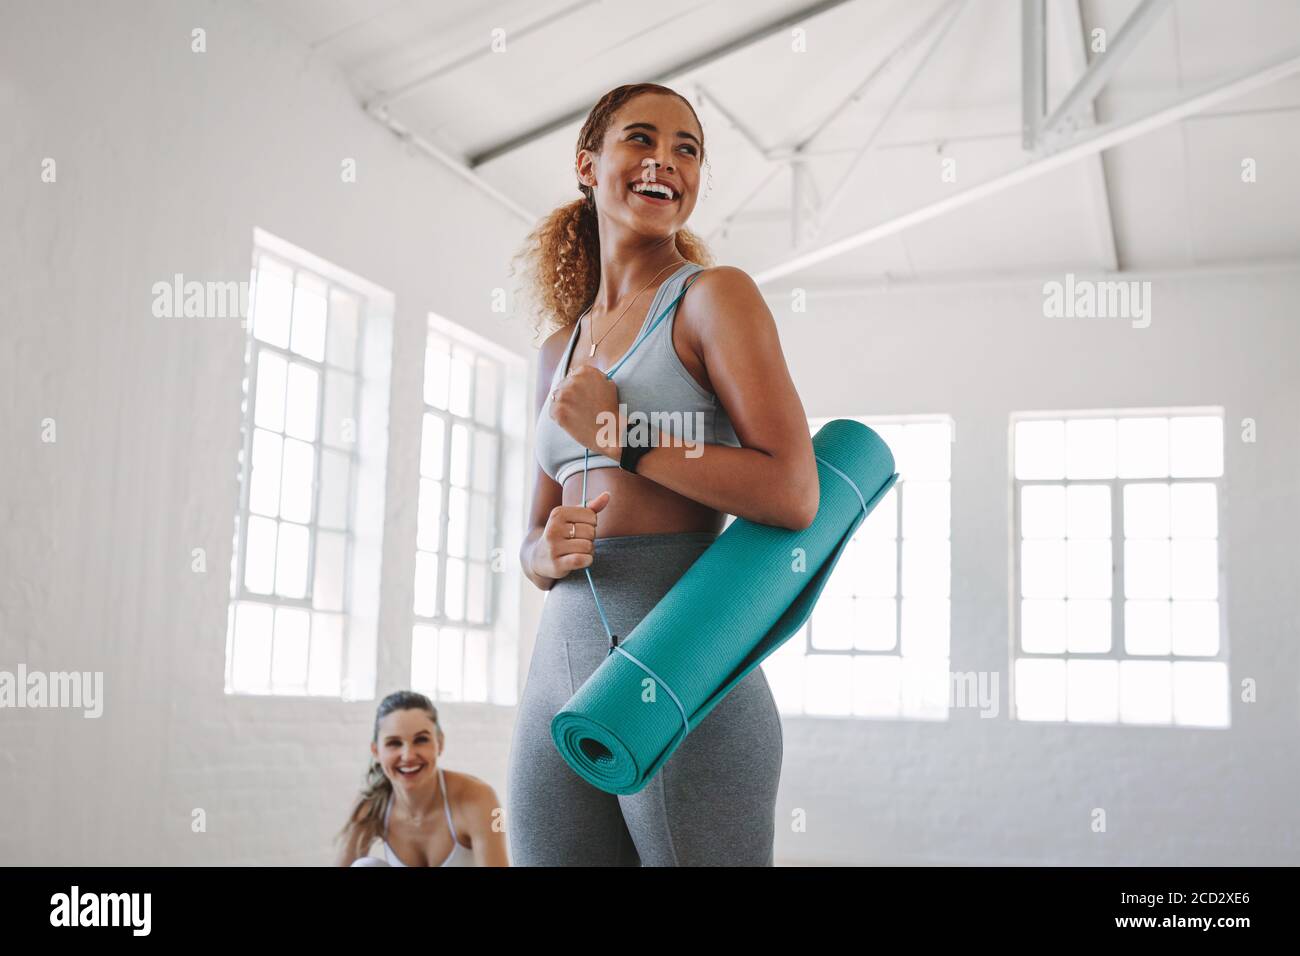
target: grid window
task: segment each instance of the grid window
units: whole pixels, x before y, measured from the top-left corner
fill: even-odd
[[[503,436],[501,419],[505,377],[500,361],[430,325],[426,346],[414,606],[416,621],[412,637],[412,686],[439,700],[488,701],[492,666],[490,650],[495,626],[495,570],[500,570],[499,525],[500,480]]]
[[[900,478],[854,533],[807,623],[763,663],[780,709],[785,713],[840,716],[946,719],[949,694],[950,593],[950,499],[952,420],[946,416],[904,419],[856,419],[873,428],[892,449]],[[809,424],[813,435],[830,419],[811,419]]]
[[[1027,720],[1211,726],[1228,726],[1228,671],[1222,629],[1218,535],[1223,465],[1223,415],[1202,413],[1019,419],[1014,422],[1014,486],[1016,507],[1018,647],[1014,678],[1017,717]]]
[[[233,693],[339,696],[342,692],[348,607],[347,579],[353,544],[352,505],[357,472],[358,373],[366,297],[304,266],[259,249],[254,254],[253,289],[246,352],[244,443],[240,471],[241,495],[232,572],[232,601],[228,625],[226,691]]]

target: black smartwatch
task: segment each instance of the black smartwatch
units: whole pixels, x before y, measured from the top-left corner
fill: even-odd
[[[642,456],[652,448],[652,443],[642,446],[630,444],[625,434],[624,442],[619,461],[620,468],[632,473],[636,473],[637,464]]]

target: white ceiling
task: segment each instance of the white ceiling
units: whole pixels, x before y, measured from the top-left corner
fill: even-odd
[[[450,154],[469,160],[557,119],[588,110],[605,91],[622,83],[656,79],[688,96],[701,116],[710,158],[713,190],[697,204],[690,228],[710,238],[718,259],[758,272],[794,257],[790,169],[762,152],[792,147],[807,137],[946,0],[851,0],[803,21],[808,52],[792,53],[789,28],[678,73],[674,68],[811,6],[813,0],[500,0],[253,0],[312,48],[338,65],[362,104],[434,71],[439,74],[389,105],[393,119]],[[1300,153],[1300,75],[1279,82],[1104,151],[1104,190],[1091,157],[792,274],[791,281],[829,283],[1057,268],[1102,269],[1112,244],[1124,269],[1300,258],[1300,186],[1291,167]],[[887,220],[1031,161],[1020,141],[1020,4],[1011,0],[970,0],[852,178],[816,242],[829,241]],[[1161,14],[1096,99],[1098,122],[1127,120],[1300,48],[1300,4],[1292,0],[1178,0]],[[535,215],[577,196],[571,168],[580,118],[474,167],[479,176]],[[903,53],[811,143],[810,171],[823,198],[831,193],[917,63],[928,40]],[[1138,0],[1047,0],[1049,110],[1073,84],[1063,5],[1078,2],[1085,31],[1103,27],[1112,42]],[[937,170],[942,157],[956,158],[958,183],[942,183]],[[1113,240],[1097,227],[1100,204],[1111,213]],[[1257,161],[1257,182],[1241,182],[1242,159]],[[494,28],[505,30],[506,52],[491,52],[489,41]],[[740,205],[776,169],[766,189]]]

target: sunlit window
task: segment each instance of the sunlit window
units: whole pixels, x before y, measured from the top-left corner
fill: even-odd
[[[1225,727],[1229,724],[1227,659],[1222,627],[1219,544],[1223,443],[1222,412],[1208,413],[1016,418],[1013,437],[1015,506],[1017,649],[1013,679],[1016,716],[1023,720],[1182,725]]]
[[[245,358],[244,441],[240,465],[241,498],[233,560],[226,682],[227,692],[338,696],[342,691],[349,605],[349,563],[353,557],[353,504],[356,486],[362,329],[366,308],[366,295],[301,264],[260,249],[256,251]]]
[[[446,324],[430,324],[425,358],[416,555],[411,667],[412,685],[438,700],[505,701],[506,688],[491,691],[498,582],[503,567],[499,505],[503,435],[501,421],[506,369],[496,357],[454,335]]]
[[[856,531],[825,588],[808,623],[762,664],[783,713],[853,717],[946,719],[949,699],[951,419],[944,416],[906,419],[860,418],[886,441],[894,455],[899,480]],[[813,435],[830,419],[811,419],[809,423]]]

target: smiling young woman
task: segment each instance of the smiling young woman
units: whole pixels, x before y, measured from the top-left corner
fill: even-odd
[[[377,709],[371,745],[371,761],[365,785],[340,836],[342,844],[336,863],[341,866],[444,867],[509,865],[506,840],[497,823],[500,804],[491,786],[470,775],[443,769],[440,758],[446,740],[434,705],[425,695],[410,691],[399,691],[385,697]],[[366,854],[376,839],[382,844],[375,856]]]
[[[697,201],[705,152],[703,128],[688,100],[658,84],[639,84],[613,89],[594,106],[579,135],[575,165],[581,198],[556,210],[532,232],[525,256],[539,310],[559,323],[540,348],[536,390],[538,467],[521,560],[527,578],[548,594],[517,719],[509,767],[508,795],[512,858],[517,865],[771,865],[776,793],[782,756],[780,716],[761,669],[755,669],[694,729],[646,788],[630,796],[613,796],[589,785],[568,768],[549,738],[549,722],[609,653],[592,594],[596,588],[613,633],[626,636],[716,538],[729,514],[785,528],[807,528],[818,509],[818,479],[806,417],[784,359],[773,318],[752,279],[736,267],[714,267],[704,244],[685,227]],[[659,427],[647,448],[630,446],[626,433],[636,415],[654,422],[700,422],[692,436]]]

